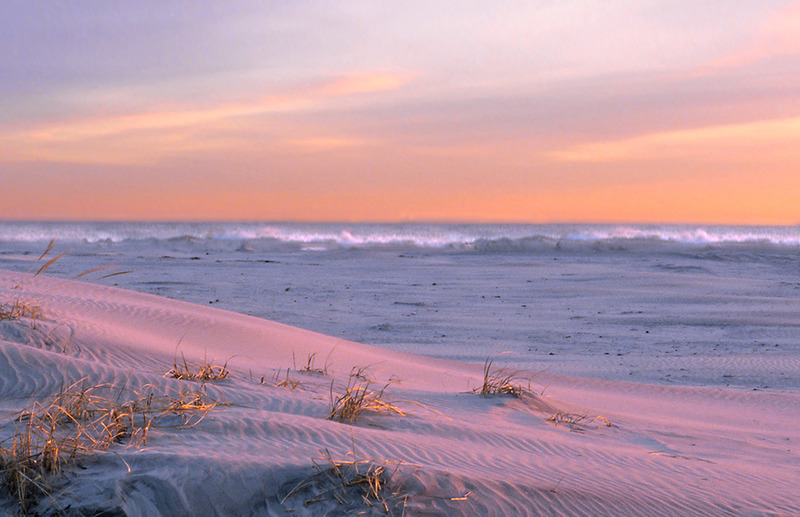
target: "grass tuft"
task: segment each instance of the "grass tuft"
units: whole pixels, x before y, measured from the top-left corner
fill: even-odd
[[[203,391],[181,391],[176,394],[157,394],[151,389],[145,394],[124,402],[110,395],[114,390],[108,385],[87,386],[84,378],[64,390],[47,403],[35,402],[29,410],[23,411],[16,420],[13,435],[4,444],[0,444],[0,485],[17,503],[22,514],[27,515],[43,497],[47,497],[63,469],[79,457],[100,452],[116,444],[125,444],[129,447],[144,446],[151,430],[166,415],[180,415],[179,428],[196,426],[213,408],[226,403],[210,400]]]
[[[280,504],[292,515],[301,510],[303,514],[336,515],[406,515],[409,509],[408,502],[411,497],[436,499],[453,502],[468,501],[471,491],[452,496],[426,495],[420,493],[420,486],[418,482],[409,482],[410,478],[406,475],[395,476],[404,467],[412,467],[416,470],[422,468],[422,465],[397,461],[380,461],[368,458],[362,458],[355,453],[355,443],[352,452],[348,452],[345,460],[335,459],[327,449],[320,450],[321,459],[312,459],[313,473],[300,481],[288,484],[286,495],[280,499]]]
[[[20,300],[19,299],[12,303],[8,303],[0,304],[0,320],[19,320],[25,318],[29,318],[31,321],[31,327],[35,329],[37,320],[42,321],[42,311],[40,307]]]
[[[203,364],[190,366],[182,352],[182,361],[179,363],[176,359],[173,363],[173,367],[165,375],[165,377],[186,380],[203,382],[211,381],[224,380],[230,378],[230,372],[227,368],[227,362],[221,366],[214,365],[205,360]]]
[[[393,377],[378,390],[371,389],[372,382],[367,375],[366,368],[352,368],[342,395],[335,398],[333,391],[333,382],[331,386],[331,398],[332,408],[327,418],[344,423],[354,424],[362,414],[368,413],[388,414],[392,413],[406,416],[403,411],[385,398],[385,389],[399,380]]]
[[[284,387],[292,389],[305,389],[304,385],[298,380],[290,377],[288,368],[286,368],[285,378],[281,379],[280,372],[280,368],[273,379],[274,385],[278,387]],[[263,376],[262,378],[262,385],[263,383]]]
[[[329,365],[327,361],[321,368],[315,365],[316,359],[316,353],[312,353],[307,356],[307,360],[306,364],[302,366],[298,369],[296,364],[295,355],[293,351],[293,364],[295,371],[302,373],[308,373],[325,376],[328,372],[328,367]]]
[[[560,411],[546,419],[551,422],[557,425],[566,425],[571,431],[578,432],[583,432],[587,428],[599,420],[604,427],[613,427],[613,424],[605,417],[601,415],[592,418],[587,415],[583,415],[571,413],[565,413]]]
[[[145,416],[139,417],[135,403],[121,404],[100,393],[109,391],[103,386],[86,386],[85,380],[80,380],[61,392],[48,403],[35,402],[31,409],[22,412],[16,422],[16,427],[9,447],[0,446],[0,481],[8,493],[13,495],[24,515],[42,497],[48,494],[51,479],[61,471],[62,467],[80,455],[104,449],[115,443],[127,442],[131,445],[145,442],[150,426],[150,419]]]
[[[207,413],[219,406],[225,406],[229,403],[222,401],[217,401],[209,398],[205,391],[181,391],[174,395],[163,395],[156,399],[156,405],[153,409],[157,410],[159,415],[164,415],[168,414],[181,415],[184,419],[181,424],[182,427],[191,427],[195,425],[204,418]]]
[[[353,511],[366,507],[389,515],[393,514],[392,509],[405,504],[400,494],[387,489],[392,475],[402,463],[396,462],[380,462],[369,459],[335,460],[327,449],[321,451],[322,461],[312,460],[315,472],[310,476],[296,484],[281,500],[282,505],[295,496],[304,507],[317,503],[334,500],[341,506]]]
[[[480,387],[473,389],[473,393],[477,393],[484,396],[501,395],[512,396],[518,398],[528,395],[534,394],[530,387],[530,379],[525,378],[514,372],[510,372],[500,369],[492,369],[493,362],[495,358],[487,358],[484,365],[483,374],[483,382]],[[524,380],[527,385],[522,385]]]

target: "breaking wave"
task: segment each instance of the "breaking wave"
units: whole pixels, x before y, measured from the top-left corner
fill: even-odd
[[[800,226],[622,225],[420,224],[248,223],[128,223],[0,222],[0,243],[37,243],[56,239],[61,242],[111,245],[146,241],[151,244],[184,242],[205,245],[233,246],[240,251],[255,249],[281,249],[314,251],[364,249],[422,249],[460,251],[509,252],[559,248],[626,249],[654,246],[704,247],[757,246],[800,247]]]

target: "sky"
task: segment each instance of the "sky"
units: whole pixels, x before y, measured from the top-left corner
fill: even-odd
[[[70,1],[6,0],[0,3],[0,220],[136,220],[586,222],[749,224],[800,224],[800,1],[752,0],[366,1]]]

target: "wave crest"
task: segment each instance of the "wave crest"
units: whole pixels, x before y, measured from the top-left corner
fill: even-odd
[[[800,247],[800,227],[668,225],[507,225],[485,224],[352,224],[272,223],[0,223],[0,243],[29,243],[46,242],[54,238],[62,242],[86,243],[111,246],[145,241],[152,244],[231,247],[242,251],[270,249],[304,250],[413,249],[448,251],[465,251],[491,253],[537,251],[549,249],[580,249],[611,250],[654,247],[669,245],[686,247],[765,246]]]

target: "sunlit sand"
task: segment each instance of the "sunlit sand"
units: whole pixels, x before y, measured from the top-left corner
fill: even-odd
[[[160,396],[202,392],[211,407],[198,409],[182,419],[152,408],[146,442],[125,438],[66,460],[47,482],[47,490],[28,502],[35,511],[91,514],[103,510],[131,515],[318,515],[363,510],[368,514],[549,515],[791,514],[800,511],[797,495],[800,397],[796,392],[765,392],[697,387],[660,386],[528,372],[507,372],[522,394],[480,395],[485,365],[440,360],[376,348],[218,309],[97,285],[4,271],[0,273],[0,300],[22,301],[37,308],[38,315],[0,320],[0,376],[4,447],[25,422],[14,422],[22,412],[52,400],[69,385],[109,387],[119,405],[152,391]],[[352,383],[368,382],[394,410],[366,410],[352,422],[329,418],[334,403]],[[337,484],[336,471],[378,474],[382,483],[373,496],[367,483]],[[205,365],[227,373],[196,380],[168,374],[177,366],[193,371]]]

